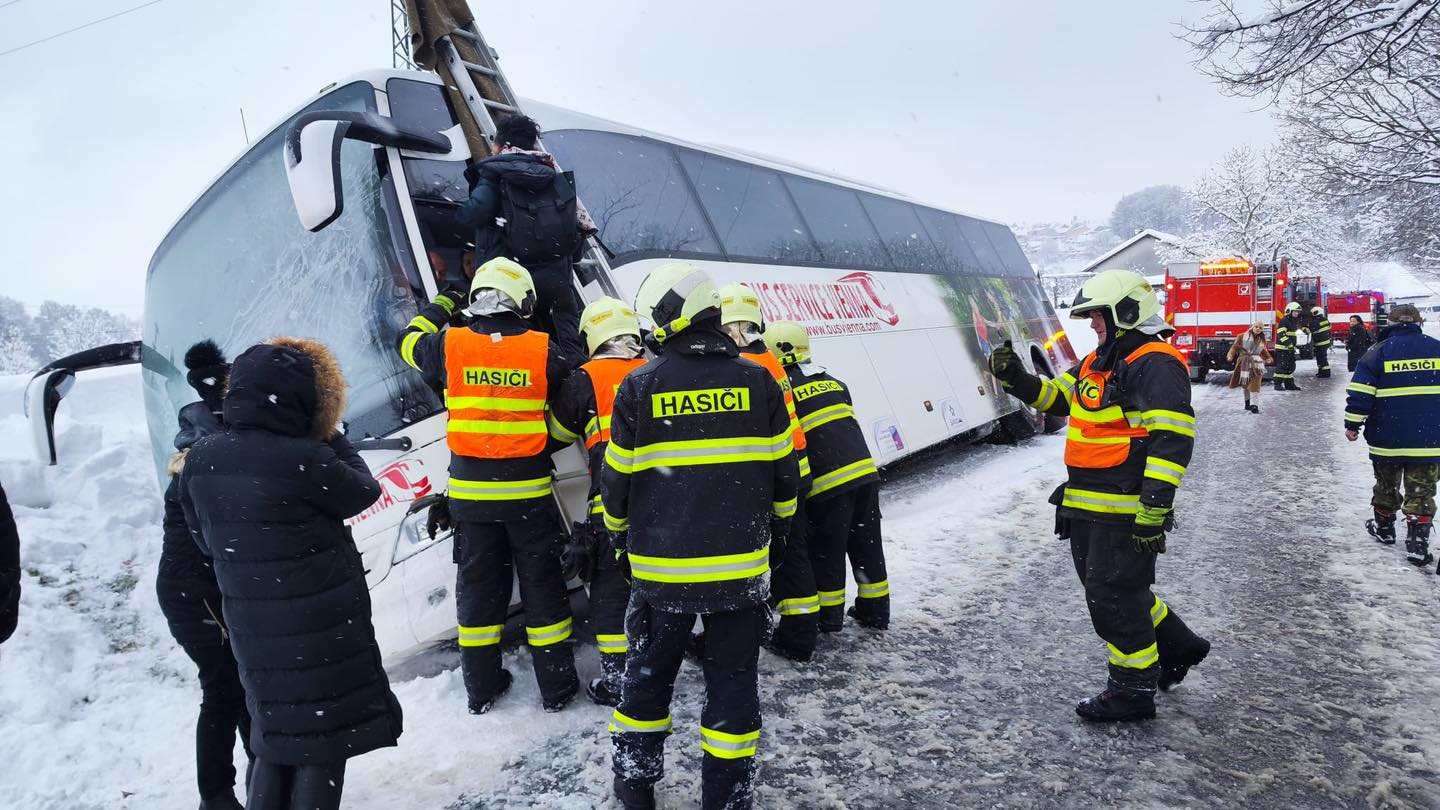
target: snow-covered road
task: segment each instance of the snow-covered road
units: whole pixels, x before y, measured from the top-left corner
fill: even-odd
[[[1160,563],[1158,592],[1215,645],[1210,659],[1176,691],[1161,696],[1157,722],[1118,728],[1083,725],[1072,704],[1103,685],[1105,653],[1092,631],[1066,545],[1053,540],[1047,495],[1062,476],[1059,438],[1045,437],[1018,448],[956,448],[890,474],[883,494],[895,616],[892,630],[881,635],[852,628],[828,638],[807,667],[762,654],[765,721],[760,798],[763,807],[1175,807],[1440,807],[1440,647],[1433,625],[1440,578],[1405,564],[1401,550],[1377,546],[1364,535],[1370,473],[1362,445],[1347,445],[1338,427],[1345,379],[1312,380],[1304,369],[1301,394],[1265,393],[1260,416],[1243,413],[1234,396],[1215,385],[1195,388],[1201,440],[1180,500],[1183,524]],[[0,477],[17,501],[27,568],[21,630],[0,654],[0,806],[9,808],[178,808],[192,806],[191,722],[198,695],[190,665],[166,634],[151,588],[159,546],[159,506],[132,379],[116,373],[80,388],[68,407],[104,401],[112,412],[103,419],[70,423],[61,441],[75,448],[60,470],[42,471],[23,460],[23,422],[9,414],[15,385],[0,385]],[[467,716],[453,654],[442,652],[394,685],[407,714],[401,745],[352,761],[346,788],[347,808],[609,807],[608,711],[582,702],[557,715],[542,714],[524,655],[510,655],[518,690],[487,717]],[[689,807],[698,793],[700,673],[687,663],[677,693],[661,806]],[[582,675],[596,669],[594,649],[580,649]]]

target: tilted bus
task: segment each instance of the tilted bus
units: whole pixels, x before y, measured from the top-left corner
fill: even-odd
[[[462,172],[470,156],[438,77],[418,72],[376,71],[333,85],[249,146],[184,212],[157,249],[148,268],[140,359],[148,425],[158,474],[163,476],[180,408],[196,397],[185,381],[182,356],[196,340],[214,338],[232,357],[253,343],[281,334],[320,339],[337,355],[351,387],[345,428],[384,488],[381,500],[350,522],[369,574],[377,636],[388,661],[455,634],[451,538],[428,538],[421,504],[444,488],[448,460],[442,399],[399,359],[395,340],[420,306],[437,292],[442,263],[452,273],[472,235],[454,225],[454,211],[468,191]],[[721,282],[743,281],[756,288],[769,319],[797,319],[813,332],[816,359],[850,384],[871,451],[882,466],[947,440],[1033,425],[1037,417],[1005,394],[983,368],[989,350],[1008,340],[1034,369],[1047,374],[1073,365],[1075,356],[1014,235],[1002,224],[933,207],[853,181],[536,104],[525,107],[543,125],[545,146],[577,177],[580,193],[614,255],[609,278],[587,278],[582,294],[590,300],[606,285],[629,299],[648,271],[670,257],[692,261]],[[123,349],[91,361],[59,362],[33,381],[27,396],[40,452],[55,458],[50,420],[76,369],[125,361]],[[569,519],[582,520],[586,483],[584,454],[572,447],[556,455],[557,492]],[[302,172],[285,160],[286,140],[307,161],[325,161],[324,172]]]

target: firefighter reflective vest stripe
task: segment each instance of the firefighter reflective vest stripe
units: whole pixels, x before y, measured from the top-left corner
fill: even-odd
[[[445,330],[447,436],[450,450],[457,455],[486,459],[528,458],[543,454],[547,443],[546,413],[548,336],[535,330],[512,336],[496,336],[459,328]]]
[[[1092,352],[1083,362],[1074,386],[1075,392],[1071,405],[1065,460],[1067,466],[1090,469],[1102,469],[1120,466],[1129,456],[1133,439],[1146,436],[1152,430],[1162,426],[1194,435],[1192,418],[1167,411],[1127,412],[1118,404],[1106,405],[1106,389],[1113,372],[1092,370],[1096,354]],[[1127,365],[1147,354],[1158,352],[1170,354],[1182,363],[1186,362],[1177,350],[1164,342],[1149,342],[1142,345],[1124,359]]]
[[[584,427],[584,440],[587,451],[602,442],[609,442],[611,422],[615,398],[619,385],[630,371],[645,364],[645,359],[602,358],[597,360],[592,360],[581,366],[590,380],[593,387],[596,410],[596,414]]]
[[[679,583],[714,582],[759,577],[769,572],[769,544],[755,551],[737,554],[703,557],[663,557],[628,554],[633,578],[658,582]]]
[[[606,451],[606,463],[618,472],[631,474],[653,468],[758,461],[772,462],[781,460],[792,451],[791,434],[787,432],[774,437],[741,437],[672,441],[640,446],[630,450],[610,442]]]
[[[1332,326],[1328,318],[1320,317],[1312,331],[1312,345],[1316,348],[1328,348],[1332,343]]]
[[[552,490],[552,478],[548,476],[533,479],[517,480],[483,481],[462,479],[450,476],[448,494],[450,498],[474,501],[497,501],[520,500],[550,496]]]
[[[861,477],[879,474],[872,458],[868,457],[816,477],[813,482],[810,497],[814,497]]]

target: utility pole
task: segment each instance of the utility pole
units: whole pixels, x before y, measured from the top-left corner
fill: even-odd
[[[410,50],[410,36],[408,16],[406,8],[406,0],[390,0],[392,52],[392,67],[396,69],[416,69]]]

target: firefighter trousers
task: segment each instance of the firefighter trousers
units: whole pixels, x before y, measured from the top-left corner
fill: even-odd
[[[590,621],[600,655],[603,681],[616,693],[620,691],[625,659],[628,648],[624,624],[631,588],[627,563],[617,559],[607,531],[599,521],[592,520],[589,525],[592,536],[592,555],[593,563],[589,584]]]
[[[813,654],[818,637],[818,615],[820,606],[815,575],[811,560],[808,541],[807,498],[802,494],[797,500],[797,510],[790,524],[790,531],[783,548],[771,548],[771,603],[780,617],[770,643],[792,659],[806,661]]]
[[[1288,380],[1293,380],[1296,367],[1295,349],[1277,349],[1272,352],[1275,363],[1275,371],[1272,378],[1283,383]]]
[[[531,511],[524,520],[496,522],[458,521],[455,531],[456,593],[459,641],[464,682],[472,707],[492,700],[502,685],[500,641],[511,599],[513,583],[518,580],[528,644],[542,698],[548,702],[562,699],[579,688],[570,639],[573,621],[558,554],[563,531],[555,509]]]
[[[707,693],[701,718],[703,808],[746,808],[751,807],[761,720],[758,686],[758,652],[768,621],[766,606],[759,605],[739,610],[700,615],[706,639],[700,661]],[[670,709],[674,685],[697,614],[658,611],[634,594],[627,611],[626,626],[631,648],[626,662],[622,701],[612,714],[613,772],[631,783],[653,784],[663,776],[665,742],[672,729]]]
[[[1328,372],[1330,368],[1328,359],[1329,345],[1325,346],[1312,346],[1312,350],[1317,367],[1317,372]]]
[[[1400,464],[1372,461],[1376,483],[1373,489],[1372,505],[1376,510],[1391,513],[1402,510],[1406,515],[1421,516],[1433,516],[1436,511],[1436,495],[1437,482],[1440,478],[1440,463]],[[1402,483],[1405,491],[1403,499],[1401,493]]]
[[[846,594],[845,576],[847,555],[858,590],[855,606],[856,619],[870,626],[885,627],[889,620],[889,586],[881,535],[881,514],[879,504],[879,482],[872,482],[807,504],[810,529],[810,549],[820,600],[820,625],[827,632],[842,628]]]
[[[1106,643],[1109,656],[1109,678],[1111,687],[1138,693],[1155,693],[1161,664],[1168,659],[1186,659],[1201,642],[1167,604],[1152,592],[1157,554],[1136,549],[1131,525],[1071,518],[1070,541],[1075,568],[1083,584],[1094,630]]]

